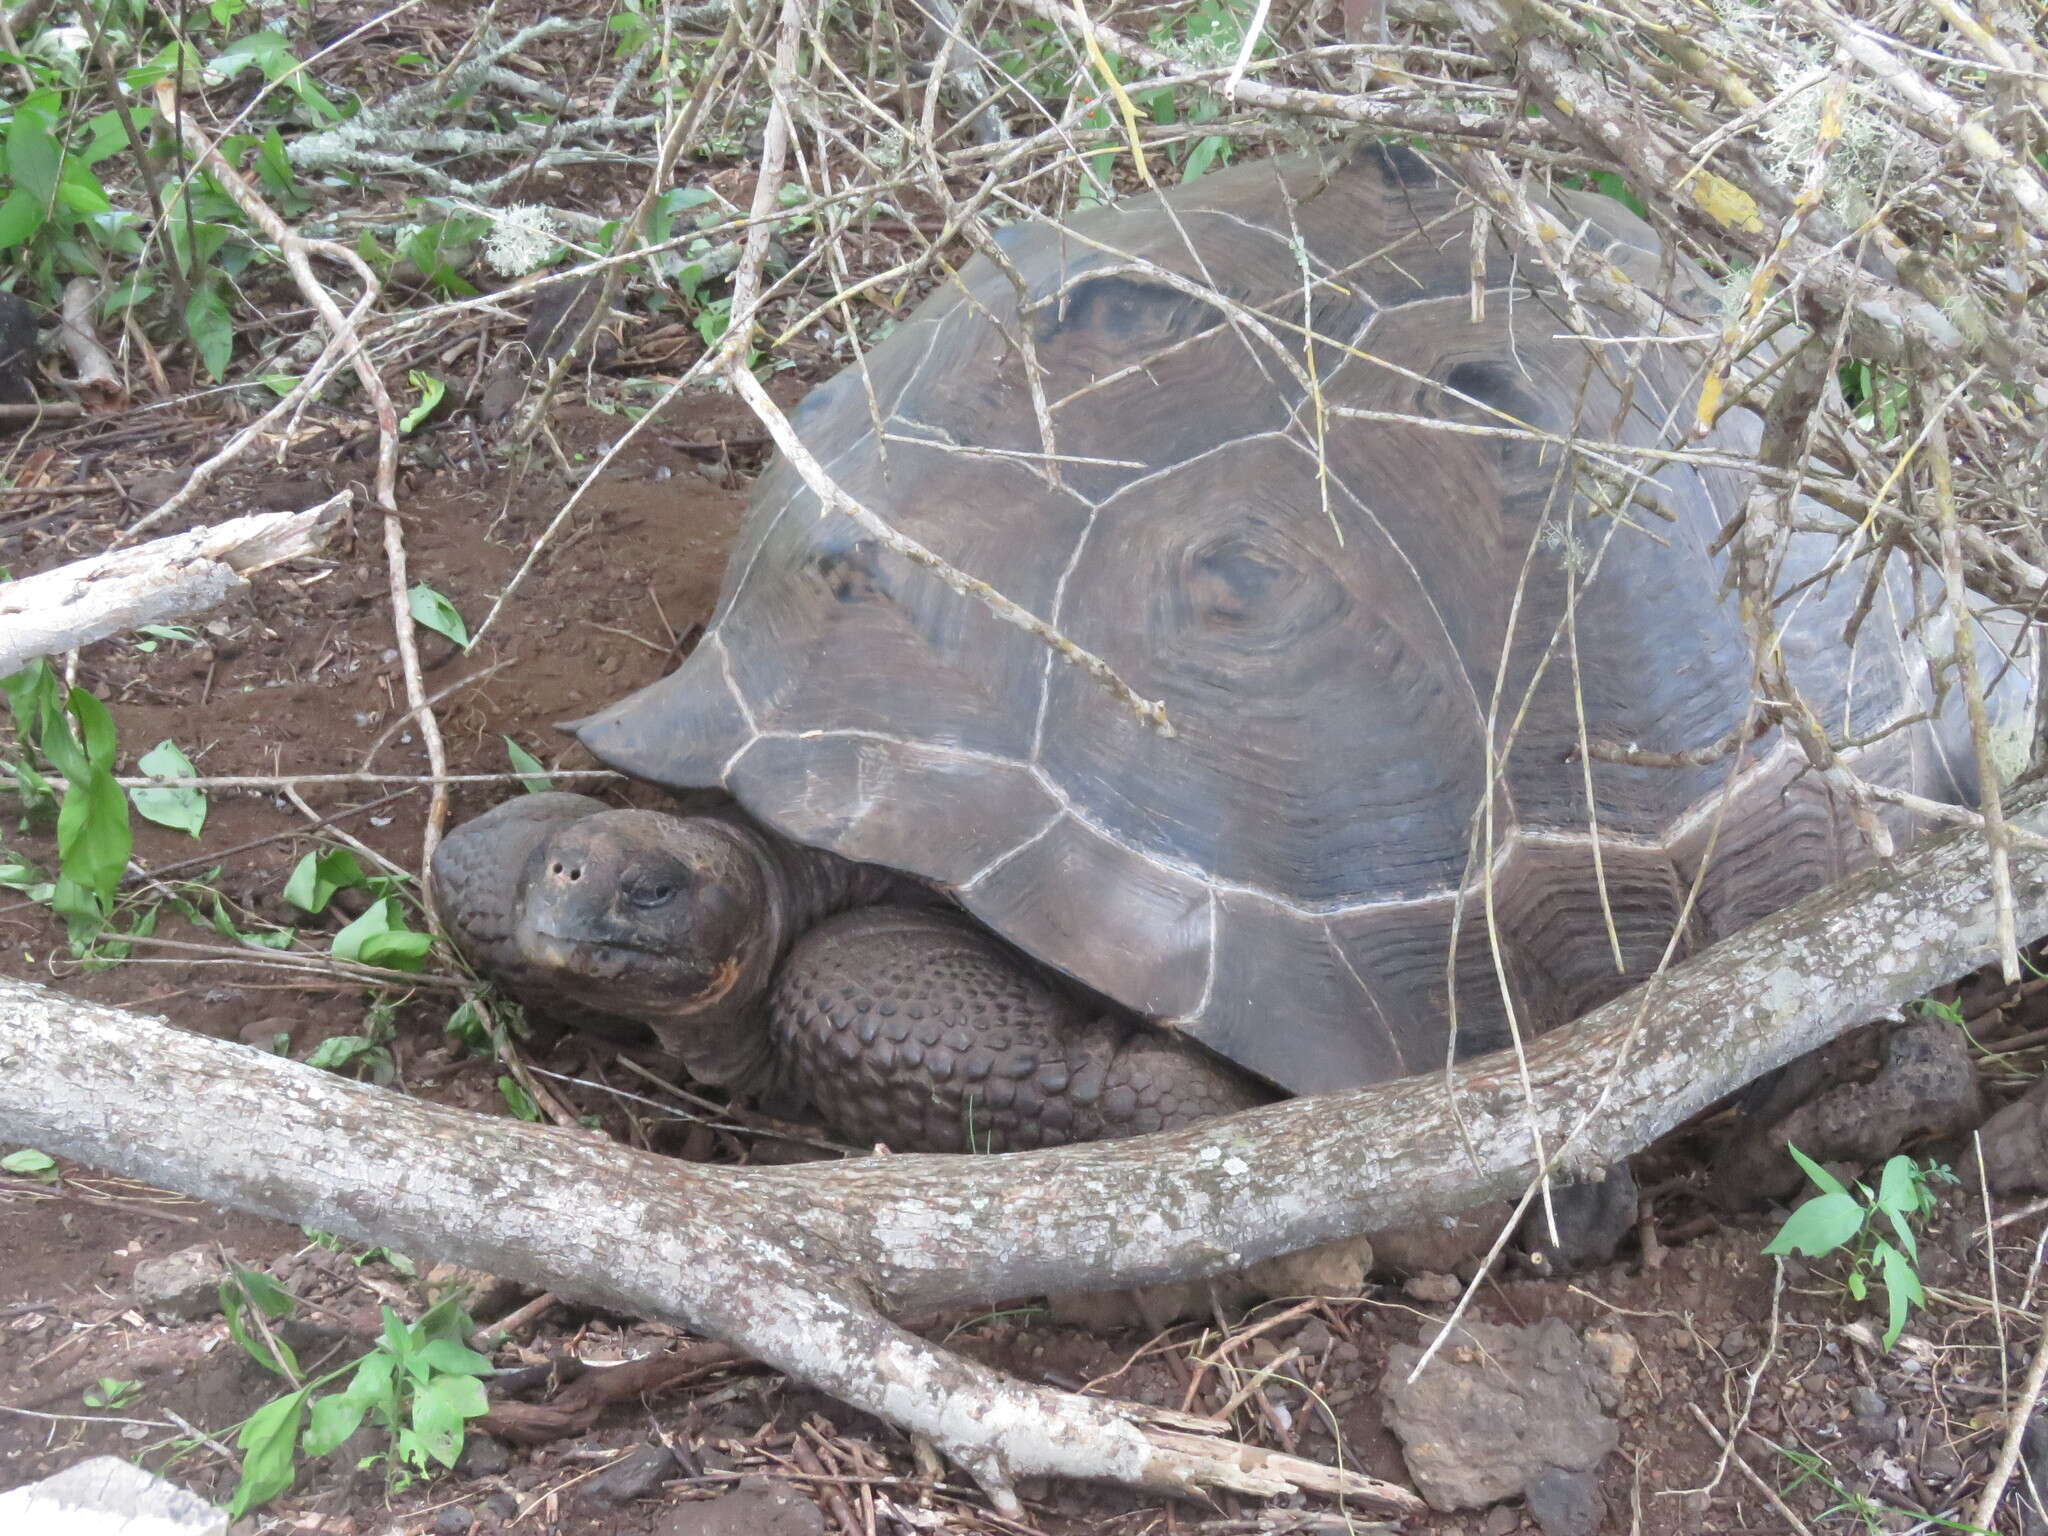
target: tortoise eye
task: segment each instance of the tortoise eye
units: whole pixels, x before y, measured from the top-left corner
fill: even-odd
[[[655,877],[630,882],[625,885],[624,894],[631,905],[644,909],[655,909],[667,904],[676,896],[679,886],[675,880],[665,877]]]

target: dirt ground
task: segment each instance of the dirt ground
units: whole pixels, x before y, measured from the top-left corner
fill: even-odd
[[[2035,1344],[2043,1214],[2026,1214],[1987,1235],[1975,1191],[1951,1191],[1922,1244],[1929,1303],[1889,1355],[1874,1346],[1882,1317],[1844,1295],[1839,1265],[1790,1263],[1774,1310],[1774,1263],[1759,1253],[1781,1211],[1722,1212],[1701,1194],[1716,1127],[1704,1124],[1640,1159],[1649,1244],[1566,1281],[1510,1272],[1480,1288],[1474,1317],[1523,1325],[1549,1318],[1626,1333],[1638,1354],[1620,1410],[1620,1445],[1601,1470],[1608,1532],[1744,1532],[1812,1528],[1905,1531],[1965,1510],[1999,1446],[2006,1402]],[[775,1376],[729,1365],[601,1417],[588,1433],[535,1447],[474,1443],[457,1472],[403,1488],[341,1456],[312,1466],[246,1528],[331,1533],[838,1531],[1194,1532],[1347,1528],[1331,1511],[1196,1506],[1068,1485],[1027,1489],[1028,1523],[999,1519],[954,1469],[934,1477],[897,1433]],[[0,1178],[0,1488],[31,1480],[99,1450],[134,1458],[224,1501],[237,1474],[221,1443],[278,1389],[229,1339],[219,1315],[165,1323],[134,1303],[136,1264],[204,1242],[270,1274],[304,1302],[296,1336],[302,1359],[342,1358],[374,1337],[380,1304],[416,1314],[433,1255],[412,1255],[412,1271],[133,1183],[66,1166],[57,1182]],[[558,769],[584,762],[549,726],[664,673],[707,617],[760,447],[752,421],[726,397],[705,394],[650,425],[613,466],[473,653],[425,635],[427,671],[455,771],[504,771],[506,734]],[[250,597],[202,623],[198,643],[102,644],[83,655],[78,679],[112,705],[126,762],[168,736],[207,774],[426,770],[404,714],[376,524],[366,520],[330,554],[260,579]],[[1029,1307],[962,1321],[950,1343],[1030,1379],[1171,1406],[1228,1410],[1246,1438],[1406,1481],[1379,1396],[1388,1347],[1425,1335],[1446,1310],[1440,1292],[1388,1282],[1359,1297],[1183,1325],[1156,1336],[1068,1327]],[[0,910],[6,969],[212,1034],[309,1053],[324,1039],[362,1030],[368,1000],[355,985],[281,976],[223,951],[173,948],[212,940],[171,918],[123,964],[83,971],[42,909],[18,901]],[[566,497],[567,472],[544,455],[522,466],[454,428],[422,439],[401,488],[412,569],[476,623]],[[43,494],[0,506],[0,562],[28,572],[101,548],[220,428],[200,419],[136,435],[82,425],[49,439]],[[205,880],[243,912],[288,921],[280,892],[295,860],[322,843],[302,810],[270,790],[217,794],[201,841],[138,823],[137,859],[151,871]],[[495,1064],[444,1037],[448,995],[423,991],[402,1002],[389,1048],[393,1086],[489,1114],[507,1113]],[[522,1324],[498,1364],[619,1360],[674,1345],[674,1331],[561,1303]],[[245,474],[194,511],[192,521],[312,503],[363,475],[362,439],[338,431],[294,447],[288,476]],[[307,804],[402,867],[416,868],[425,794],[349,785],[307,791]],[[1967,1004],[1984,1044],[2026,1036],[2040,1020],[2032,1000],[1979,988]],[[568,1105],[665,1150],[681,1144],[655,1117],[631,1124],[603,1089],[549,1080]],[[564,464],[584,463],[620,432],[620,419],[582,406],[563,413],[555,435]],[[1518,1502],[1492,1510],[1409,1521],[1404,1530],[1493,1534],[1536,1528]],[[533,1054],[539,1069],[648,1090],[597,1053],[570,1042]],[[682,1453],[650,1486],[618,1493],[615,1460],[654,1443]],[[751,1475],[770,1476],[741,1525],[723,1494]],[[116,1407],[95,1411],[83,1395],[103,1378],[139,1383]],[[29,827],[10,847],[53,863],[48,828]],[[749,1155],[735,1131],[689,1148],[718,1158]],[[456,816],[474,813],[503,790],[458,793]],[[1731,1463],[1717,1435],[1745,1418]],[[526,1296],[501,1294],[488,1316],[515,1312]],[[2012,1498],[1999,1529],[2022,1529]]]

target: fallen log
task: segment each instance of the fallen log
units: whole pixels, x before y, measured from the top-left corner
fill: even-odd
[[[571,1132],[444,1109],[12,979],[0,979],[0,1136],[238,1208],[440,1258],[697,1330],[929,1440],[980,1479],[999,1509],[1015,1510],[1013,1480],[1039,1473],[1107,1480],[1168,1493],[1321,1491],[1382,1508],[1410,1507],[1402,1490],[1192,1432],[1204,1422],[1028,1385],[949,1353],[888,1321],[888,1312],[1196,1278],[1367,1230],[1403,1226],[1522,1191],[1533,1174],[1531,1107],[1545,1146],[1566,1148],[1565,1171],[1607,1166],[1764,1072],[1983,963],[1993,953],[1993,908],[1982,834],[1965,828],[1929,840],[1890,865],[1868,869],[1718,945],[1531,1046],[1525,1091],[1513,1063],[1486,1058],[1449,1073],[1279,1104],[1162,1136],[992,1157],[879,1156],[798,1168],[721,1168],[678,1163]],[[2015,851],[2012,870],[2021,939],[2048,933],[2048,856],[2031,843]],[[2012,824],[2030,834],[2048,833],[2048,798],[2037,785],[2013,795]]]

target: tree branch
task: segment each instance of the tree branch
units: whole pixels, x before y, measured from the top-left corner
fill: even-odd
[[[1329,1470],[1157,1426],[1140,1410],[1029,1386],[955,1357],[887,1322],[883,1311],[1196,1278],[1363,1231],[1408,1225],[1518,1191],[1532,1175],[1528,1113],[1513,1072],[1496,1057],[1434,1076],[1281,1104],[1163,1136],[993,1157],[872,1157],[797,1169],[731,1169],[676,1163],[586,1137],[419,1103],[254,1050],[164,1028],[19,981],[0,978],[0,1135],[253,1212],[425,1253],[698,1330],[936,1443],[1013,1509],[1013,1479],[1041,1473],[1113,1480],[1165,1492],[1340,1487]],[[1747,1081],[1985,961],[1995,949],[1983,836],[1965,829],[1932,839],[1893,865],[1869,869],[1761,923],[1533,1045],[1527,1065],[1536,1119],[1571,1167],[1598,1167],[1640,1147]],[[2048,933],[2048,855],[2022,846],[2011,859],[2017,923],[2024,940]],[[2048,795],[2035,785],[2007,805],[2015,826],[2048,831]],[[1396,1503],[1394,1491],[1347,1479],[1345,1497]]]
[[[247,589],[249,573],[318,551],[351,497],[346,491],[307,511],[248,516],[162,538],[140,546],[74,562],[0,587],[0,676],[8,676],[39,657],[61,653],[140,626],[200,614]]]

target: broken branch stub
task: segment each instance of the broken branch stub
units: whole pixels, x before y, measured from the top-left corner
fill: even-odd
[[[257,514],[161,538],[139,546],[85,559],[0,587],[0,676],[10,675],[40,657],[59,654],[146,625],[200,615],[248,589],[248,574],[319,551],[352,497],[343,492],[306,511]]]

